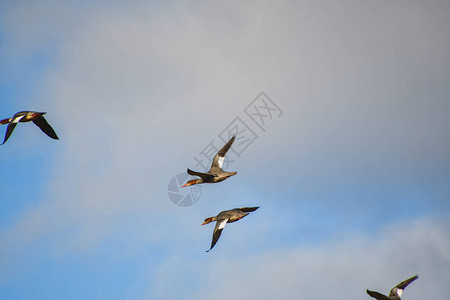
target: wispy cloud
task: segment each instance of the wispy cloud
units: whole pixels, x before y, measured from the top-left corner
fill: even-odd
[[[356,0],[347,6],[333,2],[229,2],[225,3],[183,2],[158,4],[143,2],[83,5],[50,1],[43,4],[24,2],[10,5],[1,22],[9,47],[2,55],[3,61],[27,59],[43,50],[47,59],[36,91],[26,104],[45,108],[62,140],[54,146],[48,173],[42,179],[42,193],[31,207],[21,210],[1,231],[0,253],[5,281],[17,272],[34,273],[28,266],[57,257],[99,257],[102,250],[114,257],[137,257],[141,265],[148,265],[148,280],[134,288],[141,291],[150,286],[149,296],[162,298],[169,288],[175,299],[187,293],[194,298],[230,296],[233,291],[238,299],[290,297],[349,299],[365,297],[364,288],[387,290],[401,280],[418,272],[421,278],[406,291],[419,298],[449,278],[442,266],[448,266],[449,235],[442,229],[447,222],[409,221],[448,208],[449,129],[448,114],[450,36],[448,32],[446,5],[436,2],[411,1],[405,6],[389,0],[366,4]],[[236,167],[239,175],[228,182],[205,187],[201,202],[187,211],[173,206],[167,198],[166,189],[169,178],[191,166],[193,156],[226,126],[263,89],[286,111],[281,121],[276,123],[246,151]],[[210,231],[198,225],[206,216],[246,204],[265,206],[254,217],[230,228],[221,246],[242,244],[247,254],[218,258],[219,248],[208,256],[202,255],[210,241]],[[326,227],[325,238],[304,242],[292,236],[306,228],[314,235]],[[350,239],[340,242],[332,241],[347,220]],[[189,279],[183,290],[171,289],[188,274],[193,278],[201,271],[200,280]],[[378,237],[370,236],[380,228],[380,217],[387,227]],[[440,299],[449,292],[441,285],[434,299]],[[287,233],[281,237],[269,236],[281,228]],[[29,149],[26,141],[16,139],[15,143]],[[11,155],[15,166],[21,166],[20,158]],[[257,232],[249,242],[245,233]],[[36,248],[44,257],[30,255]],[[49,148],[32,150],[44,155]],[[397,217],[406,223],[397,227]]]
[[[450,279],[450,275],[447,270],[450,266],[450,235],[446,229],[449,225],[448,221],[417,220],[384,228],[379,234],[369,237],[359,236],[336,241],[312,248],[304,247],[282,248],[272,251],[240,257],[236,254],[230,254],[225,257],[215,258],[214,261],[200,267],[202,286],[201,291],[192,298],[200,300],[213,294],[216,299],[264,299],[287,298],[334,299],[363,299],[369,296],[365,295],[365,288],[375,289],[387,294],[394,285],[418,272],[420,279],[408,288],[405,293],[409,299],[423,299],[429,297],[443,300],[450,291],[446,283]],[[198,268],[197,264],[191,264],[188,274]],[[183,298],[178,293],[177,298]]]

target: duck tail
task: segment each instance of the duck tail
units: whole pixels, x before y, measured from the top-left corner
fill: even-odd
[[[0,120],[0,124],[2,125],[7,124],[9,123],[10,119],[2,119],[4,120]]]

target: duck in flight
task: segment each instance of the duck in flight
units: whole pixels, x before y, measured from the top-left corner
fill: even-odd
[[[209,171],[205,173],[198,172],[187,169],[187,173],[194,176],[198,176],[201,178],[191,180],[181,187],[184,187],[197,184],[206,183],[214,183],[222,181],[232,176],[237,174],[237,172],[229,172],[222,170],[223,163],[225,158],[225,155],[235,140],[235,136],[233,136],[219,151],[215,156],[213,160]]]
[[[412,282],[418,278],[418,276],[416,275],[400,283],[394,287],[390,290],[389,296],[386,296],[377,292],[368,290],[366,291],[370,296],[379,300],[401,300],[401,297],[405,288]]]
[[[6,142],[12,133],[18,122],[28,122],[33,121],[33,123],[37,125],[42,131],[50,137],[54,139],[59,139],[52,127],[51,127],[43,116],[46,112],[22,111],[15,114],[12,118],[0,120],[0,124],[5,125],[3,124],[8,124],[4,140],[2,145]]]
[[[227,223],[231,223],[239,220],[246,216],[251,212],[256,210],[260,207],[245,207],[241,208],[237,208],[220,212],[217,216],[211,217],[205,219],[203,225],[216,221],[216,225],[214,229],[212,241],[210,249],[205,252],[209,252],[215,245],[220,237],[223,229]]]

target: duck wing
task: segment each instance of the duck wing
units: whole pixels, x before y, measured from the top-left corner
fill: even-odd
[[[366,291],[370,296],[379,300],[390,300],[390,298],[380,293],[373,291],[371,291],[367,289]]]
[[[241,208],[236,208],[233,210],[238,210],[242,212],[252,212],[258,209],[260,207],[245,207]]]
[[[223,164],[225,155],[233,143],[235,139],[236,136],[233,136],[219,151],[215,156],[211,165],[209,172],[214,173],[218,172],[216,171],[221,171],[222,169]]]
[[[7,128],[4,140],[2,144],[2,145],[7,141],[14,130],[15,126],[16,128],[17,123],[14,123],[10,122],[7,127]]]
[[[43,116],[40,116],[33,119],[33,123],[37,125],[45,134],[54,139],[59,139],[52,127],[51,127]]]
[[[22,112],[18,112],[20,113],[15,114],[11,121],[8,124],[4,140],[2,144],[3,145],[9,138],[17,124],[26,114],[22,114]]]
[[[204,182],[208,182],[213,180],[214,176],[210,174],[206,173],[204,173],[193,171],[189,169],[187,169],[187,173],[190,175],[194,176],[198,176],[201,177]]]
[[[418,275],[416,275],[412,277],[404,281],[403,281],[397,285],[393,288],[391,290],[389,296],[402,296],[398,294],[398,290],[401,290],[401,294],[405,288],[412,282],[418,278]]]
[[[229,219],[227,218],[219,220],[218,220],[214,229],[212,241],[210,249],[205,252],[208,252],[214,247],[221,235],[222,231],[226,224]]]
[[[396,286],[399,289],[404,289],[412,282],[418,278],[418,275],[416,275],[400,283]]]

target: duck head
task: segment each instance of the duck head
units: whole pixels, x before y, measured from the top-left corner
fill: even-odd
[[[11,119],[2,119],[4,120],[0,120],[0,124],[2,125],[7,124],[9,123]]]
[[[216,217],[209,217],[208,219],[207,217],[201,225],[202,226],[211,222],[216,221]]]
[[[189,181],[185,184],[180,187],[185,187],[197,184],[202,183],[202,180],[200,179],[193,179],[195,180],[191,180]]]

